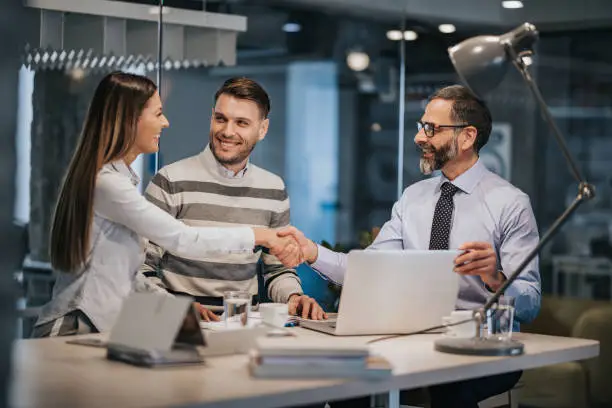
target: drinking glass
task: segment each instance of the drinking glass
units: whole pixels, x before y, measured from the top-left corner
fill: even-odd
[[[245,291],[226,291],[223,296],[224,312],[224,321],[227,328],[233,328],[246,327],[248,324],[250,312],[251,294]]]

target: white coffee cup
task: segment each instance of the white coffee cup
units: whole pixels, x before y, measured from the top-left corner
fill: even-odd
[[[271,326],[280,328],[284,327],[287,321],[289,316],[288,309],[288,305],[283,303],[260,303],[259,306],[259,310],[263,323]]]
[[[458,310],[451,312],[451,315],[443,318],[443,324],[447,325],[447,330],[446,335],[459,338],[470,338],[475,336],[476,332],[476,322],[469,319],[473,316],[473,312],[470,310]],[[469,320],[464,323],[455,325],[454,324],[465,320]]]

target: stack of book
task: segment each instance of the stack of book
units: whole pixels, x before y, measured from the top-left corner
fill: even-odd
[[[249,367],[253,376],[261,378],[365,378],[369,379],[381,378],[391,374],[392,368],[388,361],[382,357],[371,354],[367,346],[355,345],[339,341],[341,339],[321,339],[312,337],[298,338],[264,338],[257,339],[257,347],[251,351]]]

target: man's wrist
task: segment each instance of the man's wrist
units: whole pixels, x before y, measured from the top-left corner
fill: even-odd
[[[312,264],[316,262],[318,258],[318,246],[311,240],[309,240],[309,249],[306,261],[307,261],[308,264]]]
[[[267,247],[269,243],[270,239],[270,235],[271,233],[269,229],[262,227],[254,227],[252,228],[254,236],[255,244],[256,247]]]
[[[484,282],[486,289],[493,293],[497,291],[503,284],[506,280],[505,276],[501,270],[496,270],[492,277],[491,275],[488,279],[484,280]]]
[[[293,297],[298,296],[296,297],[302,296],[302,293],[294,292],[295,293],[291,293],[287,298],[287,303],[289,303]]]

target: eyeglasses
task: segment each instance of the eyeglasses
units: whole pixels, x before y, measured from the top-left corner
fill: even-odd
[[[443,128],[464,128],[470,126],[469,124],[457,125],[436,125],[429,122],[417,121],[417,130],[419,131],[423,130],[426,136],[430,138],[434,136],[436,130],[439,130]]]

